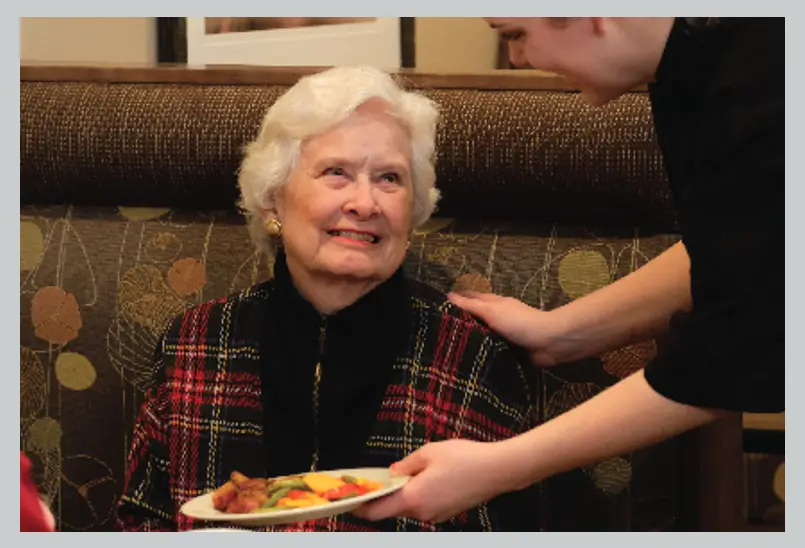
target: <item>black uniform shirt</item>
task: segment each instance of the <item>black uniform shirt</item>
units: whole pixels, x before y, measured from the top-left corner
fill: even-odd
[[[784,34],[784,18],[742,18],[693,23],[684,18],[675,20],[654,82],[649,89],[656,130],[680,218],[683,241],[690,257],[693,312],[674,315],[667,339],[660,343],[657,357],[646,366],[645,375],[651,387],[672,400],[693,405],[738,411],[775,412],[784,411]]]

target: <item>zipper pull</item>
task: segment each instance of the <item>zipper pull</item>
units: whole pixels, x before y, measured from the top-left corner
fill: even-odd
[[[325,347],[326,325],[326,317],[322,315],[322,321],[320,325],[319,340],[319,354],[320,360],[324,355]]]
[[[319,395],[322,373],[322,363],[324,356],[326,328],[326,317],[321,314],[321,319],[319,335],[319,358],[316,364],[313,381],[313,411],[314,445],[311,466],[311,472],[316,472],[318,464],[320,448],[319,441]]]

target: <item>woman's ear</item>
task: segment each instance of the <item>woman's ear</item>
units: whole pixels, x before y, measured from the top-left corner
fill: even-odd
[[[282,190],[283,189],[275,190],[270,193],[270,201],[271,207],[264,213],[271,216],[269,218],[273,218],[281,222],[284,216],[284,202]],[[263,221],[268,220],[265,216]]]
[[[265,224],[272,220],[279,220],[279,215],[275,206],[270,208],[261,210],[261,219],[264,225]]]

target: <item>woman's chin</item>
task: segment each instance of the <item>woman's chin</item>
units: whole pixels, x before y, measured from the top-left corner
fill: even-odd
[[[375,257],[367,257],[366,255],[358,253],[344,253],[337,257],[332,257],[325,266],[325,270],[331,275],[346,278],[384,280],[388,278],[399,268],[399,264],[392,265]]]
[[[343,264],[339,265],[334,265],[330,268],[327,269],[329,274],[334,277],[353,279],[357,280],[380,279],[384,278],[378,270],[378,269],[370,265],[358,265],[352,264],[346,265]]]

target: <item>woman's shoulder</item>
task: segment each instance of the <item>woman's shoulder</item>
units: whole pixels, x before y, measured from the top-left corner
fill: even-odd
[[[250,364],[258,354],[260,335],[259,328],[261,324],[259,317],[270,297],[273,286],[269,281],[234,292],[222,297],[207,300],[186,309],[168,321],[157,340],[154,349],[154,363],[146,389],[154,389],[172,379],[182,384],[188,382],[187,377],[177,376],[176,359],[190,356],[202,360],[196,362],[196,368],[203,368],[205,359],[216,359],[223,353],[236,360],[229,365],[239,373],[251,368]],[[204,376],[199,376],[198,383],[204,383]],[[206,376],[210,383],[214,377]]]
[[[270,280],[233,292],[221,297],[210,299],[186,309],[172,319],[164,332],[164,339],[169,340],[175,340],[180,338],[184,341],[196,339],[202,336],[208,340],[208,334],[231,333],[236,328],[255,324],[250,320],[260,314],[271,295],[273,284]]]
[[[522,424],[531,424],[532,418],[530,409],[534,402],[532,397],[537,387],[536,369],[530,366],[527,356],[520,348],[513,346],[477,318],[452,303],[445,294],[428,284],[416,281],[410,281],[415,341],[413,346],[417,348],[419,361],[440,372],[436,377],[459,386],[475,386],[474,390],[480,395],[476,402],[483,401],[493,393],[495,400],[523,419]],[[498,411],[488,411],[494,414]]]
[[[430,320],[437,322],[441,325],[446,325],[453,329],[457,329],[467,331],[477,336],[489,339],[496,344],[506,347],[507,343],[498,334],[493,331],[481,320],[465,311],[451,302],[445,294],[431,285],[414,279],[408,279],[409,291],[412,308]]]

